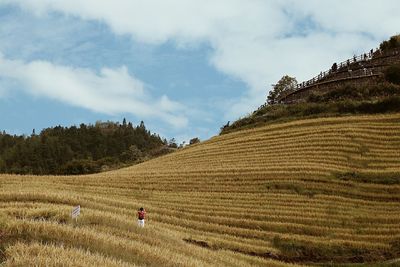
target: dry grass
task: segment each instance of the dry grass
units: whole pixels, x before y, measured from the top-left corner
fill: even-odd
[[[5,266],[266,266],[289,266],[318,263],[364,263],[385,262],[389,265],[397,262],[400,255],[400,178],[400,114],[316,119],[279,124],[223,135],[163,157],[128,168],[89,176],[26,176],[0,175],[0,258]],[[136,227],[135,210],[143,205],[148,212],[147,226],[143,229]],[[70,214],[72,207],[78,204],[83,208],[78,222],[71,221]]]
[[[14,267],[37,266],[108,266],[123,267],[136,266],[133,264],[129,264],[119,260],[110,259],[98,254],[94,254],[84,250],[61,246],[56,246],[52,244],[30,243],[32,244],[21,243],[17,243],[7,248],[6,255],[8,260],[3,267]]]

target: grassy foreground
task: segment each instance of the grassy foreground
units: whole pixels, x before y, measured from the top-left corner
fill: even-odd
[[[326,265],[367,263],[374,265],[397,266],[400,255],[400,114],[313,119],[272,125],[224,135],[179,151],[129,168],[87,176],[26,176],[0,175],[0,258],[4,266],[204,266],[290,266],[320,264]],[[143,205],[149,213],[146,227],[140,230],[136,225],[135,210]],[[70,219],[71,207],[79,204],[83,208],[77,223]]]

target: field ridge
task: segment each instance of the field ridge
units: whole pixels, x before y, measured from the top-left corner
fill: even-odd
[[[269,125],[222,135],[164,156],[124,169],[84,176],[38,176],[0,175],[0,258],[5,266],[23,266],[30,260],[38,265],[56,266],[61,263],[71,267],[75,265],[134,266],[289,266],[320,264],[379,264],[395,267],[400,254],[400,113],[393,114],[311,119]],[[145,228],[141,229],[136,226],[136,209],[142,206],[146,208],[148,215]],[[79,204],[83,212],[76,223],[70,217],[72,207]]]

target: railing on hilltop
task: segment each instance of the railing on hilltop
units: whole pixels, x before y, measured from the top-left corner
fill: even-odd
[[[339,72],[345,68],[350,66],[352,64],[359,62],[359,63],[369,61],[373,59],[376,55],[377,53],[381,53],[380,52],[379,48],[374,51],[372,48],[371,50],[368,54],[366,53],[356,56],[354,56],[351,58],[341,62],[338,64],[334,63],[332,67],[329,70],[322,72],[318,75],[307,81],[301,82],[303,83],[298,84],[296,89],[302,89],[306,87],[310,86],[321,81],[335,73]],[[335,66],[336,64],[336,68],[335,70]]]
[[[366,66],[362,64],[368,63],[385,56],[391,56],[400,54],[400,49],[395,49],[386,53],[378,48],[374,51],[372,48],[369,53],[364,53],[360,55],[356,56],[339,63],[340,64],[334,63],[330,69],[319,74],[311,79],[298,84],[294,91],[291,92],[280,98],[278,102],[280,102],[286,98],[286,97],[306,88],[311,87],[322,82],[330,81],[331,76],[335,80],[339,78],[335,75],[342,72],[344,75],[338,79],[352,78],[357,78],[371,76],[376,75],[380,72],[373,67],[375,66]],[[355,63],[359,63],[360,70],[353,71],[350,67],[355,65]]]

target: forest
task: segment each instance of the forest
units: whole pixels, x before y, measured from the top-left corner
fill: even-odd
[[[175,143],[170,144],[164,139],[146,129],[143,121],[137,126],[133,126],[131,122],[127,123],[125,118],[122,123],[116,122],[98,122],[94,124],[65,127],[59,126],[44,129],[37,135],[34,129],[30,136],[22,135],[11,135],[3,131],[0,135],[0,172],[3,173],[44,175],[45,174],[62,175],[95,173],[141,162],[154,157],[168,153],[176,147]]]

